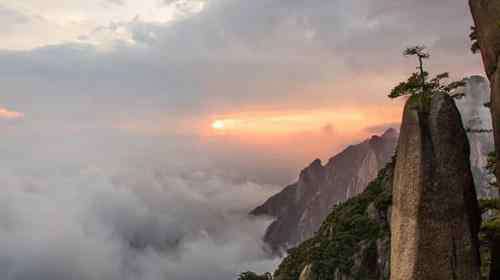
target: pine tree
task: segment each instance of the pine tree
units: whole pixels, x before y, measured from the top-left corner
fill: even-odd
[[[407,57],[412,56],[416,56],[418,60],[418,67],[417,65],[418,72],[413,73],[408,79],[407,81],[401,83],[393,89],[389,95],[390,98],[397,98],[403,96],[408,96],[418,98],[418,109],[424,113],[428,110],[431,97],[435,94],[441,93],[442,94],[447,94],[455,98],[462,98],[464,94],[457,91],[466,84],[462,81],[457,81],[446,84],[445,80],[449,79],[449,73],[443,73],[438,75],[431,79],[429,78],[429,74],[425,69],[424,61],[430,58],[430,54],[426,50],[425,46],[416,46],[414,47],[408,48],[402,53]]]

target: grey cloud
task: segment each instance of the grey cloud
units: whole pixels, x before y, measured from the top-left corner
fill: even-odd
[[[120,46],[113,53],[96,53],[91,46],[73,44],[48,47],[21,54],[9,53],[0,56],[2,77],[20,77],[41,84],[37,89],[47,87],[42,82],[59,83],[65,95],[92,95],[108,104],[112,102],[157,104],[164,111],[206,114],[250,104],[280,107],[285,99],[290,103],[301,104],[308,99],[303,96],[301,89],[331,81],[341,84],[352,83],[352,79],[370,79],[382,69],[390,74],[399,71],[408,71],[407,63],[400,55],[402,48],[411,44],[426,43],[433,47],[435,58],[432,63],[439,70],[463,69],[470,65],[478,66],[480,59],[468,53],[467,36],[470,20],[466,15],[466,6],[448,0],[422,5],[420,1],[406,0],[396,4],[391,1],[369,3],[358,1],[238,1],[217,0],[207,2],[204,10],[195,16],[168,24],[143,23],[140,19],[118,25],[128,28],[141,47]],[[375,102],[376,97],[366,96],[361,87],[349,95],[339,92],[329,92],[332,99],[342,98],[351,103],[365,95],[363,100]],[[325,93],[310,92],[310,101],[326,98]],[[61,94],[51,90],[49,94]],[[79,103],[75,96],[74,103]]]
[[[33,19],[17,11],[4,6],[0,4],[0,31],[3,32],[10,31],[15,25],[22,24],[30,23]]]
[[[245,213],[269,194],[261,187],[251,183],[236,184],[219,177],[199,171],[189,171],[185,169],[181,173],[152,164],[154,157],[149,157],[149,162],[131,162],[122,168],[112,169],[96,164],[61,167],[48,165],[36,166],[36,161],[31,161],[31,166],[3,168],[0,172],[0,182],[4,187],[0,199],[1,204],[0,241],[0,268],[6,280],[31,279],[107,279],[111,280],[134,279],[148,280],[169,279],[231,279],[241,270],[247,269],[270,270],[276,261],[267,258],[260,240],[268,221],[248,219]]]
[[[239,111],[248,108],[313,108],[319,104],[338,108],[379,104],[386,105],[387,85],[376,86],[380,80],[395,84],[399,76],[413,70],[413,62],[400,56],[402,48],[410,44],[427,43],[433,48],[432,70],[436,72],[449,71],[459,76],[467,72],[480,71],[480,58],[468,53],[467,33],[470,24],[466,4],[453,1],[433,1],[425,2],[413,0],[395,1],[298,1],[246,1],[214,0],[206,2],[205,9],[196,15],[168,24],[150,23],[135,19],[131,22],[115,23],[110,28],[125,27],[132,33],[137,45],[118,44],[112,52],[101,52],[93,46],[78,43],[50,46],[22,52],[0,51],[0,81],[3,90],[2,103],[27,114],[26,122],[35,127],[51,126],[51,132],[64,120],[71,120],[74,127],[99,126],[98,132],[109,130],[114,121],[129,120],[143,120],[153,123],[166,120],[173,126],[180,121],[205,119],[221,113]],[[251,165],[251,163],[235,164],[234,166]]]

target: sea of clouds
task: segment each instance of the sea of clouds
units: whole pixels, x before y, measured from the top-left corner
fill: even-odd
[[[79,152],[82,157],[58,158],[39,150],[30,157],[14,160],[8,156],[0,161],[0,273],[3,280],[51,280],[55,279],[94,280],[160,280],[235,279],[238,273],[247,270],[272,271],[278,260],[269,259],[261,239],[269,220],[251,218],[247,216],[249,210],[273,193],[273,188],[211,172],[199,167],[177,166],[170,164],[181,159],[169,158],[163,154],[141,154],[135,157],[128,154],[125,161],[119,157],[100,161],[88,160],[89,150]],[[98,150],[95,154],[102,153],[106,154],[106,150]]]

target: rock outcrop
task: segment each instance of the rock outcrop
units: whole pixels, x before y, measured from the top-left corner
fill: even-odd
[[[470,280],[479,279],[479,246],[477,238],[480,224],[480,215],[469,159],[469,144],[458,111],[452,98],[446,95],[437,95],[432,98],[430,112],[421,112],[415,108],[413,97],[408,101],[405,107],[398,148],[393,187],[393,205],[391,223],[391,280],[451,279],[458,280]]]
[[[468,132],[467,134],[470,145],[470,155],[471,167],[476,187],[477,194],[479,198],[489,198],[498,196],[498,190],[489,184],[494,180],[494,176],[488,172],[486,168],[487,164],[488,154],[494,150],[494,141],[492,129],[492,123],[490,110],[484,104],[490,103],[490,91],[489,84],[486,78],[479,76],[473,76],[465,79],[466,85],[464,90],[465,96],[455,102],[460,112],[465,127]]]
[[[251,212],[252,215],[261,216],[270,216],[276,219],[267,230],[264,239],[275,253],[297,245],[301,242],[313,236],[334,206],[364,191],[369,182],[376,178],[377,174],[390,160],[394,152],[398,134],[394,129],[389,129],[381,136],[375,136],[357,145],[350,146],[329,161],[324,167],[320,160],[316,160],[302,171],[297,182],[287,187],[282,191]]]

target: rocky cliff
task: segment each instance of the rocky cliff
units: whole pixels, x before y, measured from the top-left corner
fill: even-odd
[[[327,164],[323,166],[320,160],[316,160],[302,171],[297,182],[287,187],[282,191],[251,212],[252,215],[264,215],[277,218],[267,229],[264,239],[271,247],[274,252],[292,247],[309,238],[317,231],[324,220],[331,211],[333,206],[350,198],[364,191],[369,182],[376,178],[377,172],[389,162],[394,152],[398,135],[394,129],[390,129],[380,136],[375,136],[357,145],[351,146],[329,160]]]
[[[469,145],[460,115],[452,98],[446,95],[437,94],[431,99],[429,112],[418,109],[416,98],[410,98],[405,107],[398,148],[393,187],[393,205],[391,223],[391,280],[443,279],[470,280],[479,279],[480,268],[478,235],[480,224],[480,213],[470,165]]]
[[[274,274],[276,280],[316,280],[320,279],[343,280],[365,279],[374,280],[403,279],[479,279],[479,263],[477,233],[479,229],[480,217],[469,161],[469,144],[458,111],[450,97],[438,95],[432,102],[430,114],[421,116],[407,105],[396,159],[386,166],[362,193],[336,206],[324,222],[315,236],[292,249]]]
[[[324,167],[318,159],[302,171],[297,182],[287,187],[280,193],[272,197],[261,206],[252,211],[252,215],[265,215],[277,218],[269,228],[264,238],[274,251],[290,248],[311,237],[315,233],[334,205],[344,201],[362,192],[370,181],[374,179],[378,171],[387,163],[395,148],[397,135],[396,131],[391,129],[381,136],[375,136],[360,144],[351,146],[331,159]],[[489,132],[491,128],[491,116],[488,108],[483,105],[489,102],[489,83],[485,78],[478,76],[473,76],[466,79],[465,97],[457,101],[457,106],[460,112],[465,128],[472,131],[467,134],[470,143],[471,157],[471,167],[479,198],[498,196],[498,191],[489,184],[493,179],[486,169],[488,153],[494,150],[493,133]]]
[[[488,154],[494,150],[494,140],[492,131],[492,123],[490,110],[484,104],[490,103],[490,90],[488,81],[484,77],[478,76],[473,76],[465,79],[466,85],[464,90],[465,96],[455,102],[460,112],[464,126],[468,132],[467,134],[470,145],[470,155],[471,167],[477,191],[478,197],[483,198],[498,196],[498,190],[489,184],[495,179],[486,169],[487,164]]]
[[[500,0],[469,0],[472,14],[475,24],[477,41],[482,55],[484,67],[491,84],[491,105],[493,120],[493,125],[495,132],[495,146],[500,147]],[[500,178],[500,164],[496,171],[497,178]],[[497,148],[497,158],[500,158],[500,148]]]
[[[280,265],[274,275],[276,280],[317,280],[321,279],[342,280],[367,279],[372,280],[385,280],[389,278],[390,238],[390,229],[389,222],[394,165],[391,161],[385,168],[381,170],[377,178],[371,182],[363,193],[336,206],[321,226],[317,234],[312,238],[304,242],[297,247],[289,250],[289,254]]]
[[[475,30],[478,46],[481,52],[486,73],[490,81],[491,93],[491,108],[493,123],[496,152],[496,160],[500,159],[500,0],[469,0],[471,11],[475,24]],[[491,263],[490,280],[499,279],[500,275],[500,217],[497,212],[496,222],[494,222],[495,233],[491,240]],[[496,164],[496,177],[500,179],[500,164]]]

